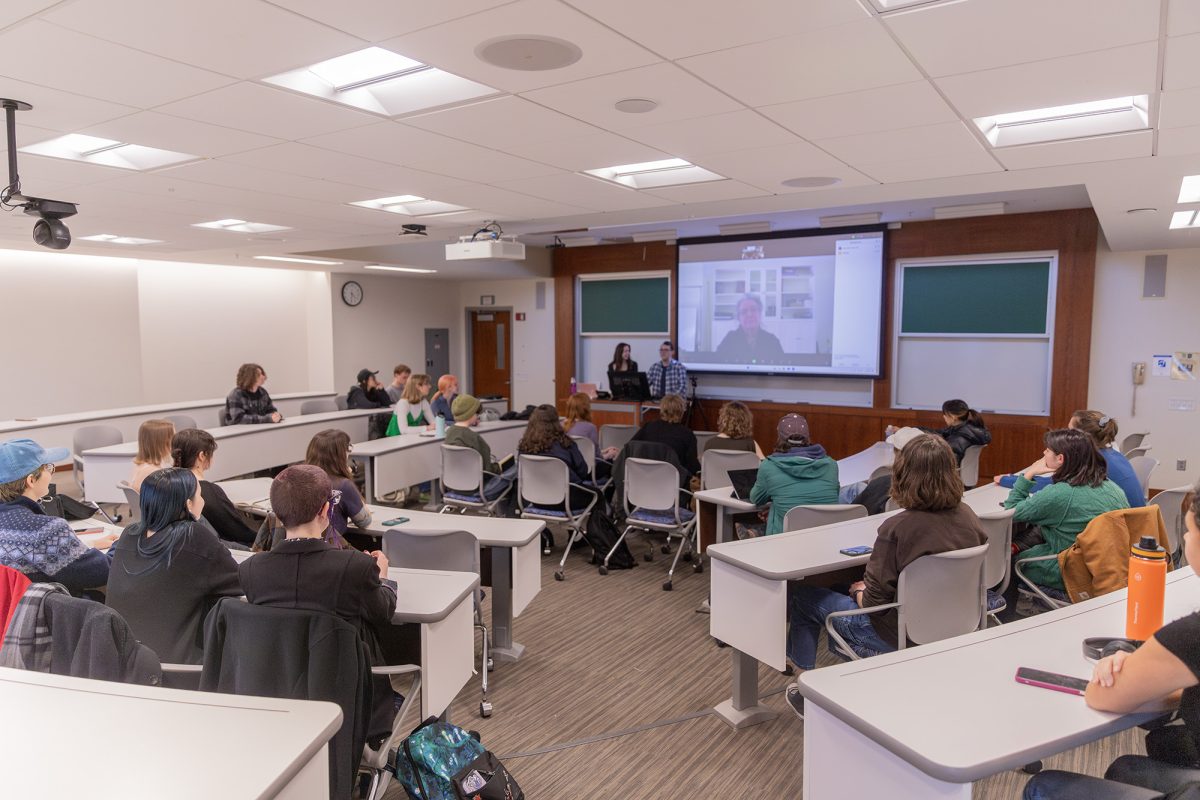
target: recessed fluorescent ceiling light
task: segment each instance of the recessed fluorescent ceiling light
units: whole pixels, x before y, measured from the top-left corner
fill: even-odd
[[[379,47],[368,48],[264,79],[267,83],[376,113],[393,116],[450,105],[482,97],[498,94],[497,90],[456,76]]]
[[[1006,208],[1006,202],[993,202],[989,203],[972,204],[937,207],[933,208],[933,218],[939,220],[972,217],[1002,215]]]
[[[148,170],[200,159],[198,156],[81,134],[69,134],[20,148],[20,152],[131,170]]]
[[[678,158],[673,158],[656,161],[639,163],[585,171],[587,174],[635,189],[645,189],[721,180],[725,180],[724,177]]]
[[[632,238],[634,242],[641,243],[659,241],[666,241],[675,240],[678,234],[676,229],[664,229],[662,230],[632,232]]]
[[[244,221],[239,219],[225,219],[209,222],[192,224],[197,227],[243,233],[260,233],[287,230],[291,229],[286,226],[282,226]]]
[[[413,195],[401,195],[370,200],[351,202],[350,205],[411,216],[426,216],[440,214],[456,213],[470,210],[469,208],[428,199]]]
[[[583,236],[577,237],[569,237],[559,239],[564,246],[570,248],[574,247],[593,246],[598,245],[600,241],[599,237]]]
[[[437,270],[420,268],[382,265],[374,264],[376,265],[365,265],[365,269],[425,274],[438,272]]]
[[[1193,203],[1200,202],[1200,175],[1186,176],[1182,179],[1178,202],[1183,203]]]
[[[92,241],[126,245],[144,245],[158,243],[162,243],[163,240],[159,240],[131,237],[108,234],[98,234],[90,236],[78,237],[78,241]]]
[[[869,212],[867,213],[825,216],[819,218],[819,225],[823,228],[878,224],[881,220],[881,212]]]
[[[960,2],[960,0],[868,0],[877,12],[884,13],[921,6],[938,5]]]
[[[718,227],[719,234],[723,236],[763,233],[770,232],[772,228],[771,221],[753,221],[749,222],[721,224]]]
[[[295,257],[267,256],[260,255],[252,257],[255,259],[281,262],[311,264],[316,265],[329,266],[340,265],[345,262],[301,258]]]
[[[1197,212],[1192,210],[1174,212],[1169,227],[1172,229],[1177,229],[1197,227],[1200,220],[1196,220]]]
[[[1000,147],[1079,138],[1131,131],[1148,128],[1148,95],[1138,95],[1023,111],[977,118],[973,121],[994,147]]]

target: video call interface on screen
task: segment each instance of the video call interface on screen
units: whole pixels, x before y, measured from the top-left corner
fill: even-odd
[[[880,363],[883,274],[883,231],[692,243],[680,242],[678,272],[679,358],[691,371],[708,372],[858,376],[878,376]]]

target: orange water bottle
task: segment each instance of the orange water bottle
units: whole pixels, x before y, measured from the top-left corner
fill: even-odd
[[[1167,555],[1165,549],[1159,545],[1154,537],[1144,536],[1131,548],[1128,575],[1126,638],[1142,641],[1148,640],[1163,624],[1165,581],[1167,569]]]

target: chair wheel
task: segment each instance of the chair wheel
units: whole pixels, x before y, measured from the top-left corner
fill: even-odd
[[[483,700],[480,704],[480,717],[487,718],[491,716],[493,712],[493,707],[491,703]]]
[[[1021,768],[1021,771],[1027,774],[1037,774],[1043,769],[1043,763],[1039,760],[1027,764]]]
[[[560,582],[565,580],[565,576],[563,571],[559,570],[554,573],[555,580]]]
[[[669,581],[664,582],[662,586],[663,591],[672,591],[673,586],[672,585],[672,581],[668,580]]]
[[[549,547],[544,547],[542,551],[543,555],[550,555],[552,551]]]
[[[486,666],[488,671],[494,671],[495,667],[495,663],[493,657],[488,657]]]
[[[714,643],[720,648],[725,648],[728,646],[724,641],[714,638]]]
[[[608,570],[606,566],[602,565],[598,568],[598,573],[601,575],[606,575],[608,574]]]
[[[693,569],[695,573],[703,573],[704,569],[703,563],[699,561],[693,565]]]
[[[643,557],[644,561],[649,562],[653,562],[653,552],[651,551],[644,554]]]
[[[661,546],[661,552],[664,554],[669,554],[670,552],[670,548],[669,544],[665,544]]]
[[[683,554],[682,559],[687,562],[691,562],[693,559],[693,555],[690,551]]]

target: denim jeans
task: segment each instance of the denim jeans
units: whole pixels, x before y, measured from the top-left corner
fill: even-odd
[[[1035,775],[1026,785],[1022,796],[1024,800],[1157,800],[1164,796],[1161,792],[1101,778],[1056,770],[1048,770]]]
[[[854,600],[848,596],[825,588],[808,586],[798,582],[788,586],[788,608],[789,628],[787,654],[794,664],[801,669],[814,669],[819,634],[824,627],[827,616],[833,612],[859,608]],[[870,621],[870,615],[860,614],[835,619],[834,628],[859,657],[866,658],[896,649],[877,634]],[[848,660],[830,641],[830,651],[839,657]]]
[[[517,472],[517,466],[513,464],[498,474],[486,476],[483,491],[484,498],[489,501],[496,499],[515,481]]]

